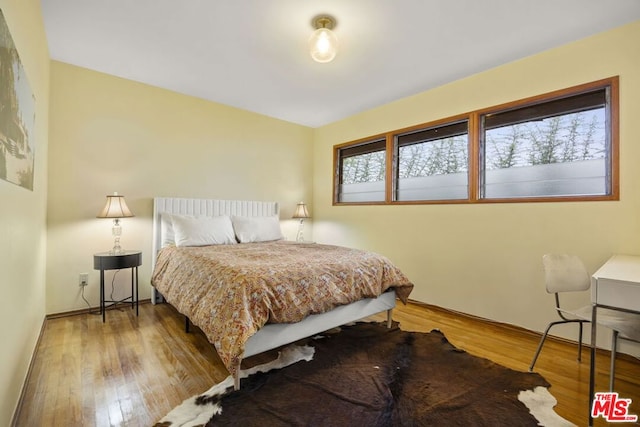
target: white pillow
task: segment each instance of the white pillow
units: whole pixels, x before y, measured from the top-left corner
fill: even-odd
[[[160,215],[161,231],[161,247],[163,248],[167,246],[175,244],[175,238],[173,228],[172,219],[172,215],[167,213],[163,213]]]
[[[195,217],[172,215],[172,224],[175,235],[175,240],[176,246],[200,246],[222,244],[236,244],[233,227],[229,216],[203,217]]]
[[[240,243],[244,243],[270,241],[283,239],[278,216],[252,217],[243,217],[233,216],[231,219],[236,236]]]

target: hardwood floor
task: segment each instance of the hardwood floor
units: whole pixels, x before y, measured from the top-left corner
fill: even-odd
[[[23,400],[14,421],[15,426],[151,426],[184,399],[204,391],[227,376],[226,370],[202,333],[195,326],[190,334],[184,333],[184,318],[168,305],[142,304],[139,317],[126,307],[108,311],[105,324],[97,314],[83,314],[47,320],[26,387]],[[539,335],[506,325],[492,323],[421,304],[398,305],[393,317],[406,330],[427,332],[439,328],[453,344],[477,356],[485,357],[510,368],[522,371],[527,370],[539,339]],[[552,385],[550,391],[558,401],[555,412],[579,426],[587,425],[589,362],[588,349],[584,349],[582,364],[576,361],[577,344],[551,339],[546,343],[535,369]],[[624,355],[617,364],[616,389],[622,397],[632,399],[631,413],[640,415],[640,360]],[[608,387],[608,353],[600,351],[597,360],[597,387],[603,391]],[[265,361],[269,355],[248,359],[248,365]],[[594,425],[607,425],[600,417]],[[376,320],[385,320],[381,314]]]

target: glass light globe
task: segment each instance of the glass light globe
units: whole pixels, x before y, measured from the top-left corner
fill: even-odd
[[[319,28],[313,32],[309,40],[310,52],[312,58],[316,61],[322,63],[330,62],[335,58],[337,51],[338,40],[334,33],[329,28]]]

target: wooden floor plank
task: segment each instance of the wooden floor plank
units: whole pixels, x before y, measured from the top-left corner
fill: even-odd
[[[25,391],[25,396],[15,420],[15,426],[63,425],[68,426],[150,426],[185,399],[202,392],[226,377],[227,373],[219,358],[202,333],[195,326],[189,334],[184,333],[184,318],[168,305],[141,304],[139,317],[129,308],[123,307],[108,311],[105,324],[96,314],[81,314],[47,320]],[[421,304],[411,303],[394,309],[394,318],[404,330],[427,332],[433,329],[440,329],[452,344],[472,354],[520,371],[527,371],[540,336],[525,330],[476,318]],[[556,412],[579,426],[586,425],[588,410],[589,350],[584,347],[581,364],[577,362],[577,344],[551,338],[545,345],[535,368],[551,385],[550,391],[558,401]],[[632,399],[631,412],[640,415],[640,360],[624,355],[618,360],[616,390],[623,397]],[[608,352],[597,352],[597,389],[606,390],[608,382]],[[260,363],[270,356],[258,356],[247,361],[247,365]],[[603,419],[597,419],[596,426],[606,425]],[[386,320],[381,314],[375,320]]]

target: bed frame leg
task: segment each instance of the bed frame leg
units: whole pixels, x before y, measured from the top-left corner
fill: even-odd
[[[389,309],[388,311],[387,309],[387,328],[391,328],[392,326],[392,315],[393,309]]]
[[[239,390],[240,388],[240,379],[241,363],[241,359],[236,366],[235,374],[233,375],[234,381],[234,390]]]

